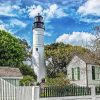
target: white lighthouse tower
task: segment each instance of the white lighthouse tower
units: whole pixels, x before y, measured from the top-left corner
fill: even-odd
[[[39,14],[34,18],[33,31],[33,52],[32,56],[33,58],[33,62],[32,66],[34,70],[36,75],[37,75],[37,82],[41,82],[42,79],[45,78],[45,71],[44,56],[44,33],[45,27],[44,26],[43,17]]]

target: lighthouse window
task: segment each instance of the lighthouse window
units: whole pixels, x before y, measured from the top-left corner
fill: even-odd
[[[35,17],[35,22],[37,22],[38,21],[38,17]]]
[[[40,18],[41,17],[38,17],[38,21],[41,21]]]
[[[35,28],[37,24],[35,22],[34,26]]]
[[[42,17],[38,17],[38,21],[41,22],[42,21]]]
[[[36,48],[36,51],[38,51],[38,48]]]

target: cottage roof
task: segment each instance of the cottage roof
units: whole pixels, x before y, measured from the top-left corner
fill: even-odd
[[[81,55],[75,55],[77,56],[81,59],[86,63],[91,64],[99,64],[100,66],[100,59],[98,59],[95,55],[89,54],[85,54]]]
[[[22,77],[22,75],[19,69],[20,68],[16,68],[6,67],[0,67],[0,77]]]

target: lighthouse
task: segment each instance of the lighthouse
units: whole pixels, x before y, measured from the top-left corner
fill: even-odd
[[[34,19],[33,28],[32,27],[33,33],[33,47],[32,60],[33,58],[32,62],[32,66],[36,75],[37,75],[37,82],[41,82],[42,79],[45,78],[45,70],[44,55],[44,32],[45,30],[43,18],[39,13]]]

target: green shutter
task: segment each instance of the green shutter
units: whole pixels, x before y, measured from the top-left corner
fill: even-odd
[[[80,80],[80,67],[77,67],[78,76],[78,80]]]
[[[74,80],[74,68],[72,68],[72,80]]]
[[[95,68],[96,67],[92,66],[92,80],[95,80]]]

